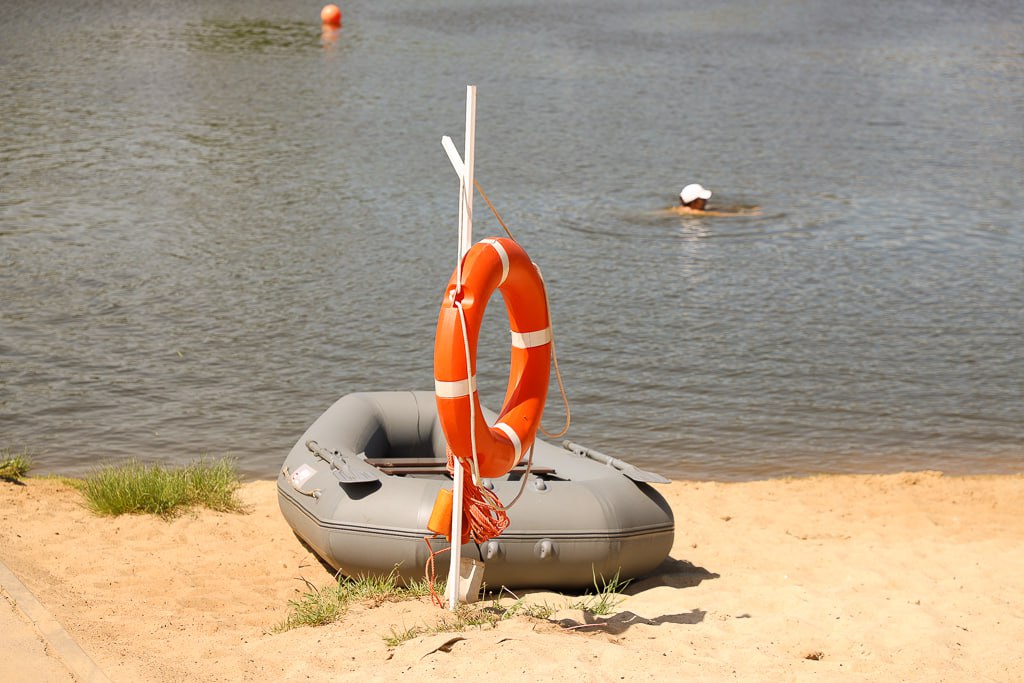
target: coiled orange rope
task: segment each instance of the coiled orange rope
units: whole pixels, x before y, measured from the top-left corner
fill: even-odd
[[[465,526],[477,543],[482,543],[501,534],[509,525],[508,517],[497,496],[491,491],[474,483],[472,477],[464,477],[463,482],[463,509]],[[454,455],[449,448],[447,454],[447,468],[450,473],[454,472]],[[468,468],[468,463],[464,461],[463,466]]]

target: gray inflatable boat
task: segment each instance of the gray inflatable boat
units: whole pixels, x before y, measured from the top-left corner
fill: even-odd
[[[280,510],[297,535],[327,563],[347,576],[385,575],[395,570],[403,579],[422,579],[429,552],[427,523],[439,490],[453,486],[445,467],[446,442],[437,417],[433,392],[360,392],[342,397],[313,423],[288,454],[277,481]],[[485,562],[484,583],[490,587],[585,588],[619,574],[621,580],[652,572],[668,555],[673,544],[674,518],[668,503],[648,482],[668,483],[667,479],[570,442],[561,448],[537,439],[531,470],[521,497],[508,511],[510,525],[501,535],[478,545],[470,541],[462,547],[462,557]],[[522,464],[500,479],[484,480],[506,505],[520,492],[527,469]],[[450,552],[437,555],[437,576],[446,576]],[[435,551],[449,545],[444,538],[430,540]],[[489,412],[489,424],[497,417]]]

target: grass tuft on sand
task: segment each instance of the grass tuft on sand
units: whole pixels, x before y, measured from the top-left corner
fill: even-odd
[[[104,466],[86,478],[79,487],[85,497],[89,509],[102,516],[115,516],[125,514],[154,514],[166,518],[171,518],[190,508],[202,507],[225,512],[244,512],[244,507],[237,495],[240,479],[234,462],[226,459],[214,461],[201,460],[179,468],[169,468],[156,464],[146,465],[134,459],[124,464]]]
[[[9,449],[5,449],[0,452],[0,480],[16,483],[20,483],[22,479],[26,477],[31,467],[31,458],[27,453],[15,454]]]
[[[568,606],[573,609],[577,609],[601,616],[606,616],[613,613],[614,609],[621,601],[621,593],[629,584],[630,580],[621,580],[619,571],[610,579],[600,578],[601,585],[598,585],[598,578],[595,571],[593,581],[595,590],[593,594],[587,593],[582,599]]]
[[[395,571],[386,576],[347,577],[339,574],[334,584],[318,589],[306,580],[307,591],[300,599],[289,601],[292,613],[273,630],[278,633],[306,626],[321,626],[340,621],[353,603],[380,604],[384,602],[424,599],[431,594],[431,585],[425,580],[404,584]],[[471,627],[494,626],[506,616],[463,604],[454,612],[438,610],[438,623],[431,626],[415,626],[398,632],[393,625],[389,636],[382,636],[388,647],[394,647],[401,643],[424,634],[461,631]],[[436,594],[443,595],[445,588],[444,582],[436,582],[433,587]]]
[[[306,580],[307,591],[300,599],[289,601],[292,613],[275,628],[275,632],[281,632],[305,626],[321,626],[340,620],[351,604],[364,601],[376,604],[391,601],[422,598],[430,594],[430,586],[426,580],[405,584],[399,578],[395,570],[385,576],[348,577],[338,574],[335,583],[319,589]],[[443,584],[439,589],[435,586],[435,590],[444,591]]]
[[[378,605],[384,602],[423,599],[431,595],[431,585],[425,580],[404,585],[397,575],[396,569],[388,575],[351,578],[339,574],[334,584],[319,588],[304,579],[307,590],[300,599],[289,601],[291,614],[273,630],[278,634],[295,628],[321,626],[340,621],[352,603],[367,602]],[[411,639],[428,634],[464,631],[471,628],[496,627],[500,622],[518,617],[547,621],[561,608],[546,603],[529,605],[504,587],[499,594],[507,592],[515,601],[505,606],[497,597],[488,608],[470,604],[461,604],[453,611],[438,609],[436,623],[409,627],[399,630],[392,626],[390,635],[381,636],[388,647],[395,647]],[[561,609],[576,609],[598,616],[610,615],[622,598],[620,592],[630,582],[621,580],[618,572],[610,579],[599,582],[595,575],[593,595],[588,591],[580,600],[566,603]],[[435,595],[443,595],[445,590],[444,581],[433,585]]]

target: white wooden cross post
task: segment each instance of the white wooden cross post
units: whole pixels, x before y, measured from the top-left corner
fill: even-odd
[[[461,260],[472,245],[472,214],[474,179],[476,91],[476,86],[468,85],[467,91],[465,138],[465,159],[460,158],[452,140],[447,136],[442,137],[442,144],[460,180],[459,215],[459,275],[461,279]],[[461,543],[463,519],[463,485],[465,473],[459,459],[455,457],[453,473],[453,493],[450,556],[451,562],[447,584],[447,596],[450,610],[455,610],[459,602],[460,590]]]

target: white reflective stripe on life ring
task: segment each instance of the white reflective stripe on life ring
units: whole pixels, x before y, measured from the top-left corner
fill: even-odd
[[[508,436],[511,441],[514,448],[515,458],[515,462],[518,463],[522,455],[522,444],[519,436],[512,427],[499,421],[493,426],[500,430]]]
[[[442,381],[435,379],[435,393],[437,397],[449,399],[465,397],[477,391],[477,384],[476,377],[474,376],[468,379],[453,381]]]
[[[503,246],[497,240],[488,238],[481,240],[481,242],[492,246],[499,255],[502,265],[502,275],[498,284],[499,288],[505,281],[509,273],[509,257],[507,252]]]
[[[552,338],[552,331],[550,326],[544,329],[531,332],[517,332],[510,329],[512,340],[511,345],[516,348],[527,349],[537,347],[551,342]]]

